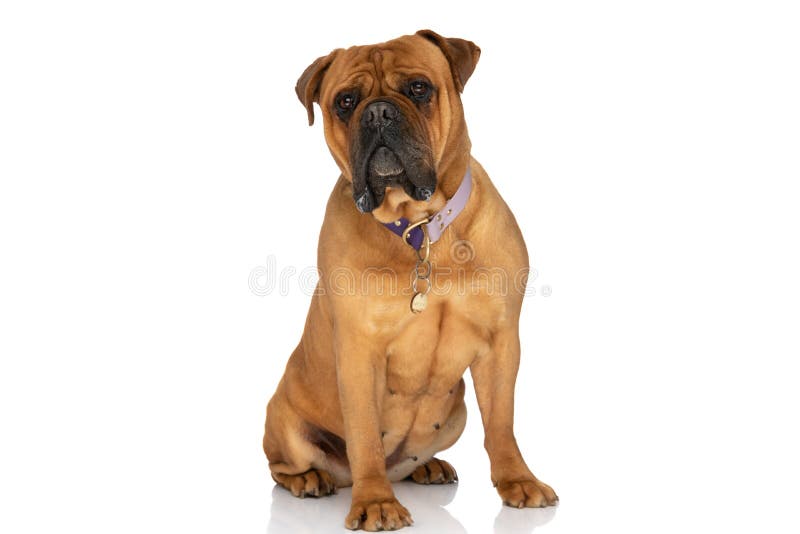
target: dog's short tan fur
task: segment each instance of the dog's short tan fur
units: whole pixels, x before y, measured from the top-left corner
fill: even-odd
[[[395,499],[390,482],[409,477],[419,482],[448,482],[456,478],[453,468],[432,456],[452,445],[463,431],[466,419],[463,373],[470,368],[485,430],[485,446],[491,462],[491,478],[505,503],[515,507],[552,505],[558,500],[552,489],[535,478],[520,454],[513,432],[513,395],[520,354],[518,323],[523,293],[514,287],[513,278],[528,268],[527,250],[515,219],[479,163],[472,157],[459,94],[477,63],[480,51],[473,43],[424,31],[377,45],[339,49],[313,63],[298,81],[298,94],[313,121],[313,102],[320,103],[328,146],[342,173],[330,196],[319,241],[318,264],[321,275],[317,294],[313,297],[303,335],[268,406],[264,444],[273,478],[299,496],[328,494],[337,486],[353,485],[352,508],[345,521],[347,528],[396,529],[411,522],[409,513]],[[344,87],[357,83],[368,89],[368,96],[395,95],[400,78],[411,72],[424,74],[438,88],[429,108],[421,113],[409,102],[404,110],[425,133],[433,150],[438,185],[430,202],[414,201],[400,189],[388,189],[383,203],[369,215],[357,212],[352,198],[349,144],[353,130],[332,114],[333,98]],[[414,251],[380,224],[405,217],[414,222],[439,210],[457,189],[469,164],[474,186],[467,206],[430,251],[435,273],[461,272],[469,284],[466,291],[444,291],[437,285],[423,314],[411,314],[408,293],[380,294],[374,278],[359,276],[366,271],[390,267],[399,277],[399,290],[404,289],[416,259]],[[472,275],[501,270],[509,276],[506,292],[491,286],[489,277]],[[343,291],[332,282],[343,269],[355,274],[356,286]],[[453,253],[468,240],[474,258]]]

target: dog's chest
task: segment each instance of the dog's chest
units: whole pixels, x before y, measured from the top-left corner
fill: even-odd
[[[412,321],[400,328],[386,348],[386,386],[389,393],[412,397],[423,395],[438,396],[447,396],[457,384],[476,355],[487,347],[487,335],[467,317],[452,311],[448,311],[442,306],[435,306],[426,310]]]

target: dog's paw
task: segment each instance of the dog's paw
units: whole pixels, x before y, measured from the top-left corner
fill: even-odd
[[[536,508],[556,505],[559,499],[557,495],[551,487],[537,479],[530,479],[507,481],[502,481],[497,484],[497,490],[505,505],[517,508],[531,507]]]
[[[433,457],[431,460],[417,467],[413,473],[408,478],[419,484],[447,484],[456,482],[458,478],[457,474],[452,465],[445,461]]]
[[[311,468],[309,471],[295,475],[290,475],[279,473],[273,473],[272,476],[276,482],[287,489],[296,497],[303,498],[307,496],[317,497],[329,495],[335,493],[337,489],[334,481],[330,474],[324,470]]]
[[[413,524],[410,513],[395,498],[385,500],[353,502],[350,511],[345,520],[345,527],[352,530],[363,529],[367,531],[394,530]]]

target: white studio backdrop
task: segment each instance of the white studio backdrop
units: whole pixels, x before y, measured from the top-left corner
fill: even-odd
[[[470,388],[468,430],[455,446],[441,455],[460,471],[457,488],[398,487],[398,495],[415,516],[414,532],[798,532],[798,436],[799,276],[800,21],[796,2],[498,2],[374,3],[168,2],[4,2],[0,7],[0,526],[2,532],[339,532],[348,506],[346,490],[333,499],[298,501],[273,488],[260,447],[264,407],[303,328],[322,209],[338,173],[317,125],[310,129],[293,89],[297,77],[313,59],[337,47],[381,41],[424,28],[472,40],[484,50],[463,98],[474,151],[517,216],[538,274],[522,314],[523,361],[517,386],[517,438],[535,473],[554,486],[563,500],[557,510],[504,510],[491,486],[479,418]],[[270,269],[283,284],[253,286],[250,275]]]

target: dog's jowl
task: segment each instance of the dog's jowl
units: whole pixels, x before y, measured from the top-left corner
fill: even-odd
[[[434,455],[452,445],[460,436],[466,422],[464,372],[471,371],[485,433],[484,443],[491,463],[491,479],[504,503],[514,507],[542,507],[557,503],[555,491],[535,477],[519,452],[513,432],[514,386],[520,359],[519,317],[528,265],[527,251],[515,219],[471,151],[460,95],[476,66],[481,51],[474,43],[425,30],[380,44],[337,49],[313,62],[302,74],[295,89],[313,124],[315,102],[321,111],[327,145],[341,171],[329,199],[318,245],[319,285],[311,302],[303,335],[268,406],[263,444],[273,479],[299,497],[321,497],[335,492],[337,487],[352,485],[352,504],[344,525],[350,529],[389,530],[412,524],[411,515],[395,498],[390,482],[408,478],[422,484],[452,483],[458,479],[454,467]]]

